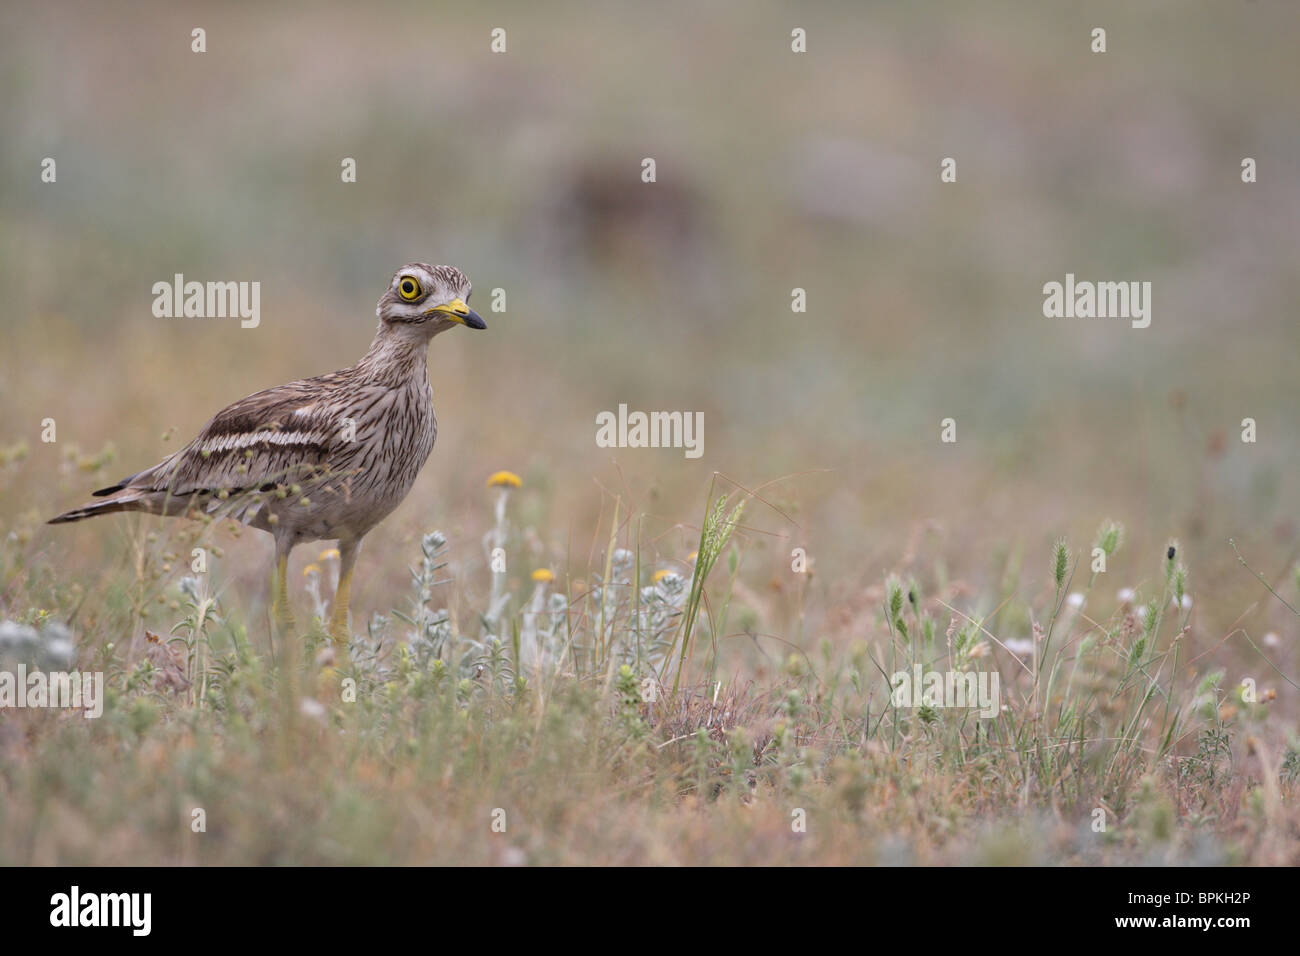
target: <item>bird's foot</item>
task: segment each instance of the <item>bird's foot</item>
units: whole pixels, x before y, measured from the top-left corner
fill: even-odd
[[[272,606],[272,618],[277,634],[286,638],[296,635],[298,631],[296,620],[288,607],[278,603]]]
[[[331,641],[331,649],[336,665],[341,667],[350,664],[350,652],[351,634],[345,617],[341,621],[337,616],[332,618],[328,627],[328,631]]]

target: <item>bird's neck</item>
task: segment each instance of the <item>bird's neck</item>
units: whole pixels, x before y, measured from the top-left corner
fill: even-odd
[[[382,322],[368,351],[354,368],[361,380],[386,384],[393,388],[413,383],[427,382],[427,352],[429,337],[420,329],[409,326],[393,326]]]

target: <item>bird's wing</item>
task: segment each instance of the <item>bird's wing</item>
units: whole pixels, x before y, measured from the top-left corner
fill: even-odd
[[[163,492],[178,498],[205,492],[265,490],[279,483],[290,484],[329,470],[331,455],[342,439],[346,407],[333,399],[342,373],[331,373],[261,391],[234,403],[212,417],[193,441],[155,466],[95,494],[104,495],[126,488]]]

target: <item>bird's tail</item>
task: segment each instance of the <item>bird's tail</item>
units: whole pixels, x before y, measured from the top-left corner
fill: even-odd
[[[49,520],[47,524],[55,524],[73,522],[99,515],[125,511],[148,510],[147,499],[150,493],[142,489],[120,488],[103,490],[110,496],[101,501],[92,502],[59,515]]]

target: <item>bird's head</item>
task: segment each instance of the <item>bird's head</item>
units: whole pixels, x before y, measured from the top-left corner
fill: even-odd
[[[395,273],[386,292],[379,300],[376,311],[382,324],[394,329],[409,329],[430,337],[456,325],[463,325],[473,329],[486,329],[485,321],[467,304],[471,294],[471,282],[458,268],[442,265],[433,266],[419,262],[407,264]]]

